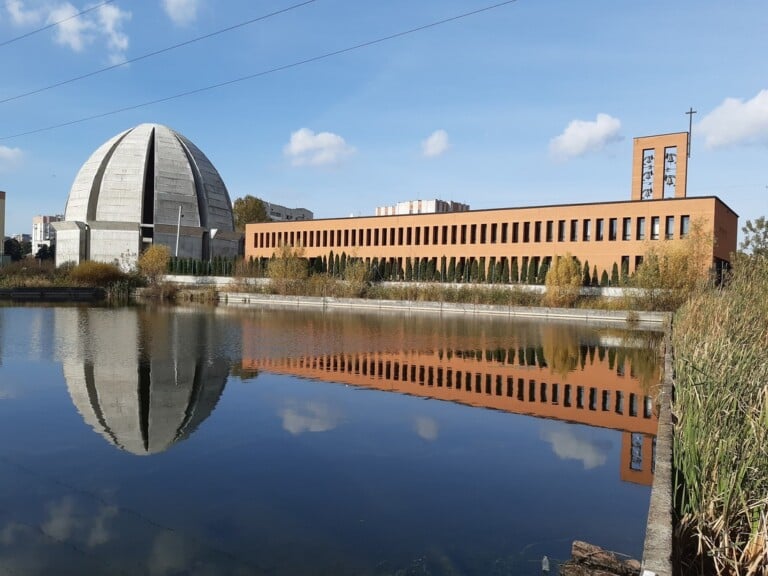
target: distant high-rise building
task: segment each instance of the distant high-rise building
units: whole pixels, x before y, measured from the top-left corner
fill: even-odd
[[[263,201],[267,216],[273,221],[288,221],[313,220],[313,212],[304,208],[290,208],[265,201]]]
[[[376,216],[402,215],[415,214],[442,213],[469,211],[470,208],[468,204],[437,199],[430,199],[426,200],[417,200],[400,202],[394,205],[376,207]]]
[[[55,241],[55,231],[51,224],[53,222],[63,221],[63,215],[52,215],[54,216],[45,215],[41,216],[39,215],[32,218],[32,251],[35,252],[43,246],[51,246]]]

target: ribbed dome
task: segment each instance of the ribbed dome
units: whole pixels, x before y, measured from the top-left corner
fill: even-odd
[[[155,124],[141,124],[114,137],[98,148],[81,168],[71,188],[65,212],[65,221],[94,221],[176,225],[179,206],[184,216],[184,225],[230,231],[234,230],[230,198],[221,176],[205,155],[189,140],[166,126]]]
[[[165,126],[157,124],[142,124],[115,136],[99,147],[81,167],[72,185],[66,205],[64,221],[53,224],[57,233],[57,265],[67,262],[77,263],[87,260],[115,263],[127,270],[135,266],[139,255],[151,244],[166,245],[176,256],[207,259],[213,255],[230,257],[238,254],[241,235],[235,231],[230,197],[221,177],[209,159],[187,138]]]

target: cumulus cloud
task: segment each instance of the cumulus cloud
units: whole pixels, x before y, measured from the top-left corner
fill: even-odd
[[[564,132],[550,141],[550,152],[556,159],[563,160],[583,155],[590,152],[599,150],[609,143],[619,141],[623,138],[620,134],[621,123],[619,119],[603,113],[599,113],[594,121],[574,120],[569,123]]]
[[[746,101],[736,98],[727,98],[716,108],[702,119],[697,127],[703,133],[706,147],[713,148],[743,144],[768,143],[768,90],[764,89],[751,99]]]
[[[428,441],[433,441],[437,439],[439,432],[439,428],[437,423],[434,419],[427,417],[417,417],[415,420],[415,429],[419,437]]]
[[[120,9],[117,4],[102,5],[80,16],[75,16],[83,10],[69,2],[47,3],[31,9],[23,0],[5,0],[5,7],[12,23],[18,27],[30,27],[43,23],[56,24],[53,37],[55,42],[77,52],[82,52],[91,45],[103,43],[106,45],[108,58],[112,64],[124,61],[129,39],[122,26],[131,18],[131,13]]]
[[[284,155],[289,158],[294,166],[310,165],[316,166],[337,164],[347,157],[355,152],[354,148],[346,143],[343,137],[330,132],[323,132],[317,133],[307,128],[303,128],[292,133],[289,143],[284,146]]]
[[[174,24],[178,26],[185,26],[190,24],[196,20],[197,16],[197,12],[200,5],[200,0],[163,0],[162,4],[165,11]]]
[[[293,435],[297,435],[307,432],[323,432],[335,429],[341,419],[341,415],[324,403],[316,402],[306,402],[303,406],[295,405],[287,407],[280,412],[283,422],[283,428]]]
[[[444,129],[440,129],[433,132],[429,137],[422,141],[421,145],[422,149],[422,154],[426,157],[438,157],[448,150],[449,146],[449,140],[447,132]]]
[[[607,443],[596,441],[592,439],[577,436],[570,426],[558,429],[543,430],[541,434],[542,439],[551,444],[553,451],[560,459],[581,461],[586,470],[592,469],[604,465],[607,459],[607,453],[610,447]]]
[[[22,1],[23,0],[5,0],[5,6],[13,24],[17,26],[23,26],[36,25],[42,20],[43,14],[41,10],[37,9],[27,9]]]
[[[0,172],[12,168],[18,164],[22,157],[23,154],[20,148],[12,148],[0,145]]]

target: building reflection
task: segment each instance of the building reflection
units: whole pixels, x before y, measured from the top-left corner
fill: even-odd
[[[653,458],[657,420],[649,382],[659,382],[659,374],[654,349],[636,342],[634,348],[600,344],[601,337],[589,336],[573,327],[548,324],[530,325],[523,323],[515,334],[485,333],[469,334],[449,328],[417,342],[408,341],[408,324],[392,324],[386,329],[341,329],[309,318],[307,324],[292,331],[283,324],[283,338],[291,340],[293,353],[275,347],[269,340],[272,321],[266,317],[243,320],[243,366],[260,371],[283,374],[454,402],[473,406],[618,430],[622,433],[621,480],[650,485],[653,477]],[[618,338],[610,337],[603,340],[616,342]],[[334,328],[326,333],[323,327]],[[400,348],[392,343],[401,342]]]
[[[223,391],[229,372],[229,359],[214,355],[215,324],[213,316],[191,313],[130,309],[57,309],[57,329],[71,333],[58,333],[57,337],[70,339],[61,360],[68,390],[73,402],[87,424],[118,448],[140,456],[162,452],[190,436],[213,411]]]

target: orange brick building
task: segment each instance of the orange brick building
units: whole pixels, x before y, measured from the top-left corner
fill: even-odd
[[[363,259],[368,265],[388,263],[395,278],[410,264],[417,266],[426,261],[436,277],[444,277],[449,261],[464,269],[477,263],[486,274],[503,266],[529,268],[534,271],[557,255],[569,253],[610,275],[614,263],[629,273],[634,271],[651,245],[657,242],[676,242],[688,235],[692,221],[699,222],[714,239],[712,247],[712,264],[718,270],[726,266],[736,248],[739,216],[717,197],[687,197],[687,158],[688,132],[634,139],[631,199],[624,201],[478,210],[451,213],[326,219],[297,222],[276,222],[246,225],[245,258],[270,258],[280,246],[303,247],[305,255],[311,261],[328,256],[330,252]]]

